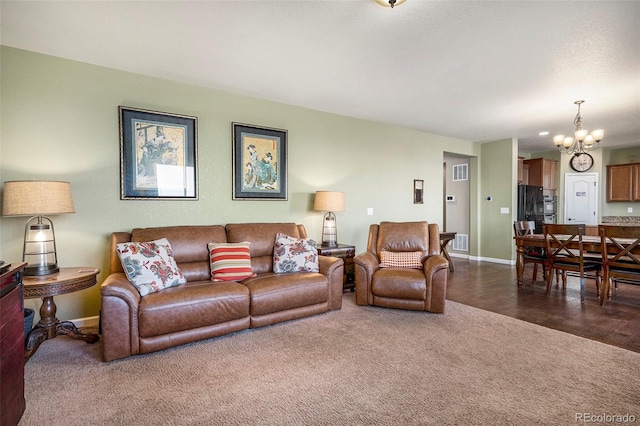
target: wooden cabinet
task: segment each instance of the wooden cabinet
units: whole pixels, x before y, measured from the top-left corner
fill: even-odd
[[[317,247],[318,255],[342,258],[344,262],[344,269],[343,290],[349,290],[353,292],[355,288],[355,266],[353,260],[355,256],[355,246],[344,244],[338,244],[335,246],[329,246],[323,244]]]
[[[25,409],[24,386],[24,318],[22,273],[25,263],[11,265],[8,270],[0,275],[0,425],[17,425]]]
[[[607,202],[611,202],[624,201],[628,202],[633,201],[640,201],[640,163],[612,165],[607,166]]]
[[[536,158],[536,159],[523,160],[523,167],[528,165],[528,185],[542,186],[546,190],[557,190],[557,181],[558,171],[557,161],[543,158]]]

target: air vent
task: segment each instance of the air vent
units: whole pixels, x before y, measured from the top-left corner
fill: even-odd
[[[453,250],[462,251],[468,251],[468,234],[456,234],[455,238],[453,242]]]
[[[454,165],[453,168],[453,181],[464,181],[468,180],[468,164],[460,164],[458,165]]]

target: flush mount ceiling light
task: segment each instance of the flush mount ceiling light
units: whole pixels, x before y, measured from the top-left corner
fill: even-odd
[[[598,149],[599,143],[603,138],[604,134],[604,130],[600,129],[592,131],[590,134],[588,130],[582,129],[582,119],[580,113],[580,107],[584,100],[579,100],[574,102],[574,104],[578,105],[578,111],[574,121],[574,137],[566,137],[563,135],[558,135],[554,136],[553,141],[560,152],[570,155],[579,155],[588,151],[592,151]]]
[[[398,6],[404,3],[407,0],[376,0],[377,3],[385,7],[389,7],[394,8],[394,6]]]

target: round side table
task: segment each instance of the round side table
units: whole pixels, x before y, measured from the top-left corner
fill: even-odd
[[[29,334],[26,340],[24,358],[26,363],[36,351],[43,341],[54,338],[58,335],[66,335],[72,338],[84,340],[89,343],[96,343],[99,339],[99,335],[92,333],[86,334],[80,333],[77,327],[71,321],[59,321],[55,314],[57,309],[53,297],[74,292],[88,288],[96,284],[99,269],[88,267],[66,267],[53,274],[37,276],[23,276],[24,292],[24,298],[42,298],[42,304],[39,311],[41,319],[35,327]]]

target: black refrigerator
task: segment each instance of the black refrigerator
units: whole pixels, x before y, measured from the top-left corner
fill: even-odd
[[[518,185],[518,200],[517,221],[535,221],[535,233],[543,233],[544,217],[544,204],[543,189],[541,186],[527,185]]]

